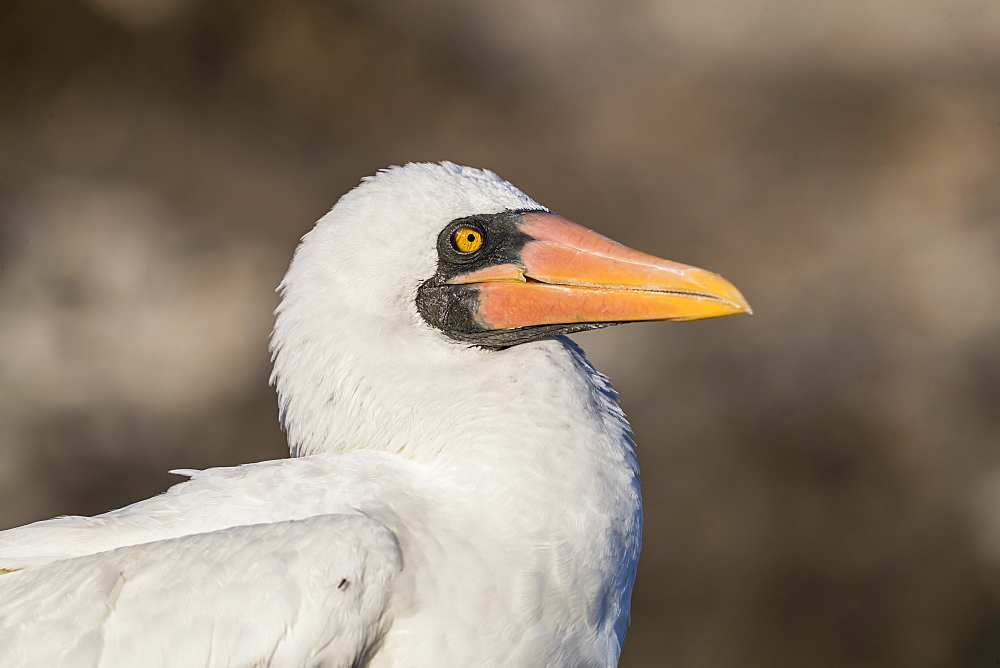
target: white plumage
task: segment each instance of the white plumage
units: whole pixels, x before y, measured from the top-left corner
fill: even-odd
[[[624,639],[643,518],[631,435],[610,386],[567,338],[546,338],[499,350],[469,345],[429,325],[414,302],[421,284],[440,269],[436,239],[449,222],[469,215],[545,209],[493,173],[447,164],[414,164],[381,172],[350,192],[303,238],[284,281],[272,342],[275,384],[293,458],[199,472],[157,497],[94,518],[60,517],[0,533],[0,599],[0,666],[358,666],[615,665]]]

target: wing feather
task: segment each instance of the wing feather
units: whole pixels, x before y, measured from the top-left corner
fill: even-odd
[[[396,536],[380,522],[362,515],[324,515],[300,520],[245,526],[138,544],[0,575],[0,665],[23,666],[300,666],[304,665],[349,666],[360,664],[373,652],[391,622],[390,603],[394,580],[403,562]]]

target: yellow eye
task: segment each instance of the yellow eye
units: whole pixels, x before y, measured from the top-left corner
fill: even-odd
[[[482,245],[483,241],[482,232],[473,228],[464,226],[459,228],[454,232],[452,240],[456,250],[463,253],[471,253],[477,251]]]

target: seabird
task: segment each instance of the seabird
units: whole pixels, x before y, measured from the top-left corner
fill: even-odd
[[[281,299],[271,340],[274,384],[292,458],[183,473],[191,478],[150,499],[94,517],[60,517],[0,532],[0,666],[611,666],[617,663],[627,624],[643,523],[638,471],[630,430],[610,385],[565,334],[624,322],[696,319],[751,312],[739,290],[716,274],[635,251],[549,211],[492,172],[444,163],[395,166],[363,180],[303,237],[280,288]]]

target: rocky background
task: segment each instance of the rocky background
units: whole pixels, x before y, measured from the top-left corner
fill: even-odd
[[[179,481],[166,470],[240,463],[285,455],[268,377],[267,339],[277,284],[299,236],[362,176],[388,164],[443,159],[492,168],[556,211],[648,252],[718,270],[743,289],[758,313],[751,318],[613,328],[578,337],[597,366],[614,378],[639,443],[647,511],[645,542],[623,666],[996,666],[1000,660],[1000,3],[975,0],[704,0],[325,1],[92,0],[6,0],[0,4],[0,527],[61,514],[91,514],[138,500]]]

